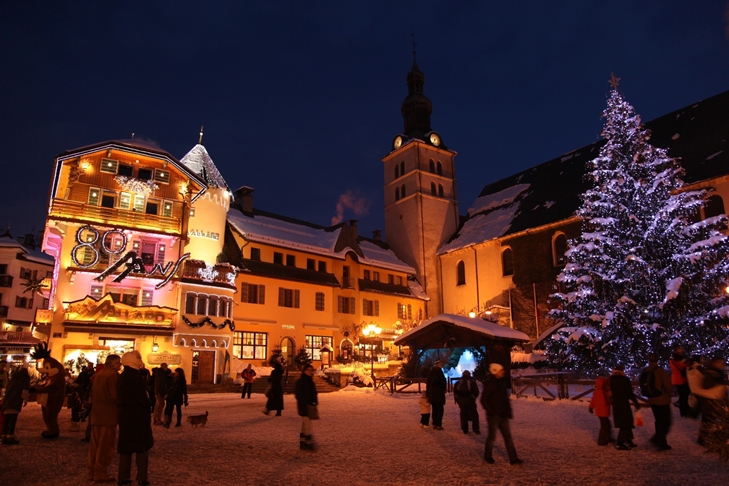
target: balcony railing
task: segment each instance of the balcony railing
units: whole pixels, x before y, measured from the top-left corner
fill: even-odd
[[[226,263],[219,263],[214,265],[212,275],[207,274],[207,268],[204,262],[197,260],[185,261],[182,271],[182,277],[204,281],[231,284],[231,280],[233,280],[232,285],[235,285],[234,280],[235,271],[232,266]]]
[[[144,229],[174,234],[181,234],[182,220],[178,218],[149,214],[139,211],[96,206],[74,201],[59,199],[54,199],[49,216],[62,219],[87,222],[91,223],[95,222],[107,226],[126,227],[136,229]]]
[[[35,344],[39,342],[38,339],[33,337],[31,332],[0,332],[0,342],[6,343],[29,344]]]
[[[0,275],[0,287],[12,287],[13,277],[9,275]]]
[[[9,306],[0,306],[0,318],[9,316],[8,315]]]

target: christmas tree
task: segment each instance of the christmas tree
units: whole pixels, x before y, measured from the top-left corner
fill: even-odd
[[[582,204],[577,214],[582,218],[582,235],[569,242],[566,265],[558,278],[563,291],[553,295],[557,304],[550,315],[565,324],[547,343],[548,351],[569,369],[609,368],[621,363],[628,368],[642,367],[649,352],[656,352],[663,360],[667,359],[673,346],[682,345],[690,352],[707,355],[726,351],[729,346],[727,324],[729,300],[725,291],[729,277],[729,240],[721,231],[727,228],[727,216],[721,215],[696,222],[707,191],[683,191],[683,170],[678,160],[668,157],[666,150],[654,147],[649,142],[650,132],[642,126],[640,117],[617,90],[617,78],[613,77],[607,107],[603,114],[606,122],[602,133],[606,141],[598,157],[589,163],[587,176],[595,185],[582,196]]]

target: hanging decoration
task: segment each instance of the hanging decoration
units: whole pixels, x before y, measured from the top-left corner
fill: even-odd
[[[219,274],[214,265],[208,265],[206,264],[205,268],[198,268],[198,274],[203,280],[207,282],[213,282]]]
[[[183,314],[182,319],[189,327],[194,328],[199,328],[208,323],[213,329],[220,330],[225,328],[226,326],[230,328],[231,331],[235,331],[235,325],[233,321],[229,319],[227,319],[220,324],[219,325],[215,324],[209,316],[207,316],[198,323],[194,323],[187,318]]]
[[[153,194],[156,189],[158,189],[158,185],[151,180],[145,181],[130,177],[124,176],[117,176],[113,179],[121,186],[124,191],[142,194],[146,197],[148,197]]]

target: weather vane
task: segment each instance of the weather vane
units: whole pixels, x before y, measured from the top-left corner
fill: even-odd
[[[199,140],[198,144],[202,145],[203,133],[204,125],[201,125],[199,136]]]
[[[619,82],[621,78],[616,77],[612,71],[611,73],[611,77],[609,81],[608,81],[611,86],[612,86],[613,90],[617,90],[619,83]]]

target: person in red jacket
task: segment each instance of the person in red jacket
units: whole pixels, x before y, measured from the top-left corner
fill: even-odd
[[[692,417],[695,415],[689,406],[688,402],[690,391],[686,376],[688,364],[684,354],[684,348],[678,345],[674,350],[671,358],[669,362],[671,374],[671,384],[676,389],[678,396],[678,405],[681,417]]]
[[[251,398],[251,393],[253,381],[257,373],[252,369],[251,364],[248,364],[246,369],[241,372],[241,377],[244,382],[241,398],[245,398],[246,394],[249,399]]]
[[[611,412],[610,399],[611,393],[609,387],[609,382],[606,378],[601,376],[596,379],[595,388],[592,398],[589,405],[589,412],[594,414],[599,418],[600,424],[600,429],[598,437],[598,445],[603,446],[615,441],[613,440],[610,419]]]

